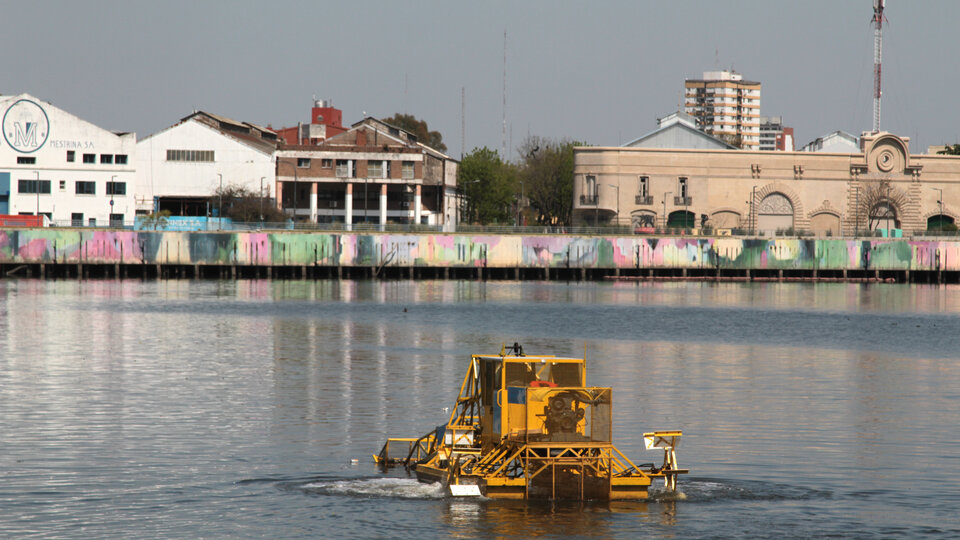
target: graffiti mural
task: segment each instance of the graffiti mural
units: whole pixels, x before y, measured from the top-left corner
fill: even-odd
[[[280,266],[355,266],[548,268],[688,268],[840,270],[960,270],[960,241],[937,241],[890,238],[862,239],[789,239],[682,237],[430,234],[265,232],[210,232],[112,231],[65,229],[0,229],[0,263],[243,265]]]

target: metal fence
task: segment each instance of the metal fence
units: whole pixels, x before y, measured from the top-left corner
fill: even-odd
[[[216,232],[287,231],[335,232],[444,233],[514,235],[579,235],[630,236],[634,235],[651,236],[718,236],[717,232],[679,228],[636,228],[621,225],[597,226],[542,226],[476,225],[460,224],[454,228],[448,225],[385,224],[359,223],[348,225],[340,223],[278,222],[238,222],[225,220],[220,224],[215,218],[194,228],[186,229],[167,227],[162,223],[124,222],[105,223],[101,225],[76,224],[70,220],[60,220],[50,221],[50,227],[105,230],[172,231],[182,231],[186,230]],[[791,238],[824,238],[832,236],[804,231],[787,231],[773,235],[760,235],[748,229],[733,229],[723,236],[740,237]],[[954,239],[960,236],[960,231],[940,230],[921,230],[910,233],[904,232],[903,237],[934,238],[940,237]],[[876,238],[884,236],[880,231],[858,231],[852,238]]]

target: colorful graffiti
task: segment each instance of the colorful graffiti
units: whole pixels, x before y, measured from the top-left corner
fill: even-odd
[[[0,229],[0,263],[37,263],[254,265],[383,266],[529,268],[702,268],[837,270],[871,269],[886,270],[960,270],[960,241],[890,239],[785,239],[688,237],[430,234],[267,232],[195,232],[101,231],[77,229]]]

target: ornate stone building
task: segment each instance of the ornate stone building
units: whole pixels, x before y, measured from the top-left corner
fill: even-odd
[[[737,228],[768,236],[784,230],[808,231],[818,235],[854,235],[856,230],[901,229],[906,235],[955,223],[960,213],[960,157],[937,155],[910,155],[908,138],[884,132],[862,136],[860,153],[771,152],[735,150],[700,150],[612,147],[579,147],[575,149],[573,218],[575,225],[616,224],[638,227],[672,227],[699,228],[706,224],[720,230]]]

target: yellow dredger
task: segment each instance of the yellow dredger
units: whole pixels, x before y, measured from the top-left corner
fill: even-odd
[[[646,499],[653,478],[663,478],[666,490],[675,492],[677,475],[689,472],[677,467],[676,451],[682,431],[656,431],[644,434],[646,449],[663,450],[663,463],[659,466],[652,463],[637,466],[612,444],[612,388],[585,386],[586,365],[584,359],[524,354],[521,345],[503,348],[498,356],[472,355],[456,404],[447,422],[419,438],[389,438],[374,459],[383,468],[400,463],[413,470],[420,481],[445,483],[453,495],[482,495],[493,498],[528,499]]]

